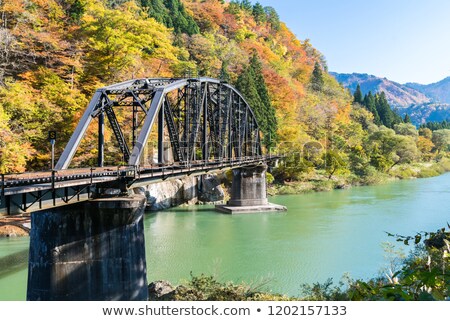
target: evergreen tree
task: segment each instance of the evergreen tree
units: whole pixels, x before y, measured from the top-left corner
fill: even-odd
[[[247,68],[245,68],[238,78],[236,83],[236,87],[243,95],[254,112],[260,128],[264,136],[263,143],[267,148],[274,146],[277,139],[277,121],[274,108],[273,108],[262,72],[262,65],[256,53],[254,53]]]
[[[382,92],[375,95],[375,97],[376,109],[379,115],[382,124],[389,128],[392,128],[395,122],[395,119],[394,114],[390,107],[389,103],[388,103],[384,92]]]
[[[248,0],[241,0],[240,5],[241,9],[242,9],[248,12],[252,12],[253,7],[250,1]]]
[[[277,139],[277,121],[274,107],[272,106],[271,101],[265,81],[263,76],[262,69],[262,65],[255,51],[250,61],[250,65],[254,72],[256,83],[256,87],[260,97],[263,104],[263,116],[265,119],[264,121],[266,124],[265,128],[263,128],[264,132],[264,144],[268,147],[272,147]]]
[[[354,103],[357,103],[362,104],[363,102],[363,96],[361,90],[360,85],[358,84],[353,96],[354,98]]]
[[[199,28],[193,17],[189,15],[186,11],[184,6],[180,0],[140,0],[142,8],[146,8],[149,15],[159,22],[162,23],[169,28],[174,28],[175,33],[179,34],[184,33],[191,35],[196,34],[200,32]]]
[[[365,95],[362,103],[368,111],[369,111],[373,114],[374,118],[374,123],[378,125],[381,125],[381,122],[380,117],[377,111],[376,106],[375,98],[370,90],[369,93]]]
[[[263,8],[266,14],[266,18],[267,20],[271,25],[272,29],[277,31],[280,29],[281,25],[280,19],[278,14],[274,8],[269,6]]]
[[[420,128],[427,128],[433,131],[435,130],[444,129],[450,129],[450,123],[448,119],[441,122],[432,121],[424,124],[420,125]]]
[[[403,118],[404,123],[412,123],[410,116],[407,114],[405,114],[404,119]]]
[[[316,91],[322,91],[324,84],[323,73],[321,68],[319,64],[316,61],[314,68],[311,78],[310,83],[311,81],[311,88]]]
[[[266,12],[265,14],[264,8],[259,2],[255,2],[257,3],[253,6],[252,13],[252,14],[254,18],[257,23],[262,23],[266,21],[267,19]]]
[[[79,0],[75,0],[69,7],[67,10],[68,15],[75,21],[80,21],[81,17],[82,17],[86,10],[86,5],[83,1]]]

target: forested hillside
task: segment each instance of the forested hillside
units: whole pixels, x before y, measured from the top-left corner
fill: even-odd
[[[0,138],[0,172],[20,172],[26,170],[49,169],[49,146],[46,132],[51,129],[58,131],[57,155],[61,152],[95,89],[108,84],[138,77],[160,77],[209,76],[223,79],[235,85],[253,106],[263,132],[265,147],[288,156],[275,173],[279,180],[294,180],[320,170],[331,178],[335,175],[360,176],[374,175],[378,172],[388,172],[396,165],[430,159],[447,150],[442,145],[434,146],[430,132],[419,137],[413,125],[396,122],[387,128],[374,118],[373,114],[357,102],[328,72],[325,57],[306,40],[299,40],[280,19],[275,9],[245,0],[228,2],[219,0],[137,0],[133,1],[113,0],[11,0],[0,2]],[[86,166],[93,164],[96,153],[95,136],[92,132],[90,140],[82,144],[84,154],[76,155],[75,164]],[[118,146],[110,145],[108,151],[114,151]]]

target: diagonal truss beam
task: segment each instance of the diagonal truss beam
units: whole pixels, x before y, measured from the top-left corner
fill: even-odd
[[[201,155],[203,161],[212,158],[216,160],[238,158],[245,156],[261,155],[260,134],[254,113],[244,98],[233,86],[213,78],[202,77],[197,79],[139,79],[127,81],[99,89],[95,93],[55,167],[58,170],[68,168],[82,139],[94,117],[106,114],[124,158],[130,166],[138,166],[155,122],[159,119],[161,126],[158,137],[158,155],[162,154],[164,136],[168,134],[172,149],[173,159],[177,162],[189,163]],[[129,108],[133,108],[133,137],[128,143],[124,136],[127,131],[119,123],[113,108]],[[178,92],[178,98],[170,100],[167,95],[172,92]],[[139,112],[144,115],[138,121],[137,114]],[[124,126],[130,126],[127,119]],[[131,152],[127,144],[131,143]]]

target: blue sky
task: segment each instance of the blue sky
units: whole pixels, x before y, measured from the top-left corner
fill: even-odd
[[[274,7],[288,27],[302,40],[309,38],[312,44],[326,56],[330,71],[346,73],[356,72],[372,74],[402,83],[415,82],[426,84],[436,82],[450,75],[450,1],[446,0],[301,0],[258,0],[262,5]]]

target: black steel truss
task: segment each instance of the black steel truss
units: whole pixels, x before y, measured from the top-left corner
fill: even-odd
[[[143,150],[148,141],[154,123],[158,122],[158,163],[178,162],[188,164],[196,160],[210,160],[235,159],[247,156],[261,155],[260,134],[258,124],[251,108],[242,96],[233,86],[212,78],[180,79],[162,79],[138,79],[110,86],[97,90],[86,112],[68,144],[56,167],[58,169],[67,168],[76,149],[92,118],[102,118],[105,113],[124,160],[129,165],[139,165],[142,161]],[[99,131],[99,167],[103,162],[103,136]],[[121,113],[115,112],[118,108],[122,109]],[[169,145],[164,147],[164,141]]]

